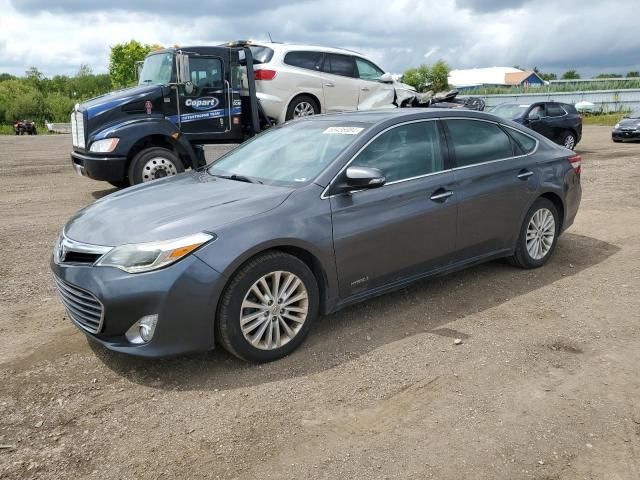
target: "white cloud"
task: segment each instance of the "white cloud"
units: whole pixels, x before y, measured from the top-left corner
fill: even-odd
[[[436,2],[421,0],[353,0],[346,2],[279,0],[273,3],[254,0],[221,1],[217,0],[194,0],[179,8],[167,8],[155,0],[112,0],[108,4],[79,0],[0,0],[0,71],[21,74],[30,66],[36,66],[49,76],[59,73],[73,74],[83,62],[99,73],[107,70],[110,45],[134,38],[142,42],[167,45],[214,44],[233,39],[265,39],[269,31],[275,40],[339,46],[360,51],[371,56],[389,71],[399,72],[408,67],[442,58],[455,68],[521,65],[558,73],[575,67],[587,74],[608,71],[640,70],[640,40],[635,33],[637,28],[634,15],[613,16],[613,3],[596,0],[566,0],[561,4],[554,0],[443,0]]]

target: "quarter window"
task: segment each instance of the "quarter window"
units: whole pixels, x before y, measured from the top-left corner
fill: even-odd
[[[358,72],[359,78],[366,80],[378,81],[385,72],[382,71],[372,63],[360,58],[356,57],[355,56],[355,60]]]
[[[313,70],[319,70],[320,65],[322,58],[322,52],[304,51],[293,51],[287,53],[284,58],[284,63],[293,66]]]
[[[523,152],[527,154],[532,152],[536,145],[536,141],[531,137],[517,130],[513,129],[508,129],[509,134],[514,138],[523,151]]]
[[[406,179],[440,171],[444,168],[440,147],[438,129],[435,121],[427,121],[402,125],[392,129],[379,136],[362,151],[353,162],[353,166],[363,166],[381,169],[388,182]]]
[[[325,54],[325,58],[323,66],[323,71],[331,74],[349,77],[355,77],[354,64],[352,57],[346,55],[334,54]]]
[[[457,167],[466,166],[513,156],[513,150],[511,142],[508,136],[498,125],[489,122],[472,120],[455,119],[446,121],[455,155]]]

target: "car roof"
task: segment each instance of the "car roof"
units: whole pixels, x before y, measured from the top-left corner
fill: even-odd
[[[471,110],[461,109],[431,108],[398,108],[396,109],[373,110],[363,111],[343,112],[309,116],[298,120],[311,121],[334,120],[334,121],[366,123],[374,125],[388,121],[394,121],[390,123],[397,123],[405,121],[434,118],[458,118],[463,117],[489,120],[501,123],[504,123],[504,119],[488,113]]]
[[[357,55],[365,58],[367,57],[363,53],[352,50],[342,48],[303,44],[272,42],[251,42],[250,46],[259,46],[268,47],[277,50],[284,50],[288,51],[295,50],[305,50],[318,51],[328,53],[338,53],[350,55]]]

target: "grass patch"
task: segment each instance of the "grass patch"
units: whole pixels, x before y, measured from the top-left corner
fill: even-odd
[[[591,125],[612,126],[619,122],[625,115],[624,111],[619,113],[605,114],[585,114],[583,117],[583,125]]]

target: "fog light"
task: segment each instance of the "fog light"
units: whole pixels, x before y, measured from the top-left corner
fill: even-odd
[[[158,318],[158,314],[148,315],[141,318],[132,325],[126,333],[126,337],[131,343],[138,344],[148,343],[152,338],[154,334]]]

